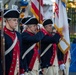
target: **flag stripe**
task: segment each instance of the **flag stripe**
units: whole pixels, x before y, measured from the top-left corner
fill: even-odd
[[[32,13],[34,14],[38,21],[39,21],[39,16],[35,13],[34,9],[31,8]],[[40,23],[42,23],[42,20],[40,20]]]
[[[33,0],[32,2],[36,7],[39,11],[39,2],[36,0],[35,1]],[[44,5],[40,4],[40,8],[41,10],[40,11],[42,15],[43,13],[43,6]],[[44,2],[40,2],[42,3]],[[42,1],[42,0],[41,0],[41,1]]]
[[[31,1],[31,11],[39,21],[39,18],[41,22],[43,19],[43,5],[42,7],[43,3],[41,2],[40,2],[40,10],[39,7],[39,0],[32,0]],[[44,0],[40,0],[41,1],[43,1]]]
[[[42,7],[43,5],[43,0],[39,0],[41,1],[40,4]],[[38,2],[40,1],[38,0],[37,0]]]
[[[32,8],[36,10],[33,11],[38,15],[39,15],[39,11],[32,2]],[[40,17],[42,20],[43,17],[41,13],[40,12]]]

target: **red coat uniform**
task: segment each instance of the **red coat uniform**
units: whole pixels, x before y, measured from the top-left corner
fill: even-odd
[[[16,71],[19,75],[23,73],[24,73],[23,66],[22,67],[21,53],[21,37],[19,33],[15,31],[12,31],[8,30],[5,26],[4,30],[5,44],[5,53],[6,55],[5,54],[5,59],[6,73],[4,74],[9,75],[15,75]],[[9,52],[7,50],[10,48],[14,41],[16,37],[17,35],[17,41],[15,45],[12,50],[8,53],[6,54],[6,52]]]

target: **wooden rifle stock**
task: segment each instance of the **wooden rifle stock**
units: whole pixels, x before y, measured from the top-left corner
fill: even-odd
[[[3,0],[1,2],[1,9],[0,7],[1,11],[1,24],[0,22],[1,26],[0,24],[1,30],[1,35],[0,33],[1,37],[0,35],[1,39],[0,38],[1,42],[1,57],[2,69],[2,75],[5,75],[5,41],[4,37],[3,24]]]

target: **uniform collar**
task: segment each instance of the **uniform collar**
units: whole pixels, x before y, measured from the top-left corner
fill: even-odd
[[[6,28],[6,27],[5,25],[4,30],[5,34],[7,32],[13,35],[15,35],[15,31],[14,30],[12,31]]]
[[[47,35],[52,36],[52,34],[51,33],[47,33]]]
[[[10,30],[7,28],[6,27],[5,25],[4,30],[7,30],[13,33],[16,32],[14,30]]]
[[[26,30],[23,32],[26,32],[30,34],[31,35],[35,35],[35,34]]]

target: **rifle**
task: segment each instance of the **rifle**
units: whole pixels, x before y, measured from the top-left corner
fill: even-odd
[[[1,9],[0,7],[1,11],[1,37],[0,35],[1,39],[1,57],[2,63],[1,61],[2,65],[2,75],[5,75],[5,41],[4,37],[3,24],[3,9],[4,11],[3,6],[3,0],[0,0]]]

